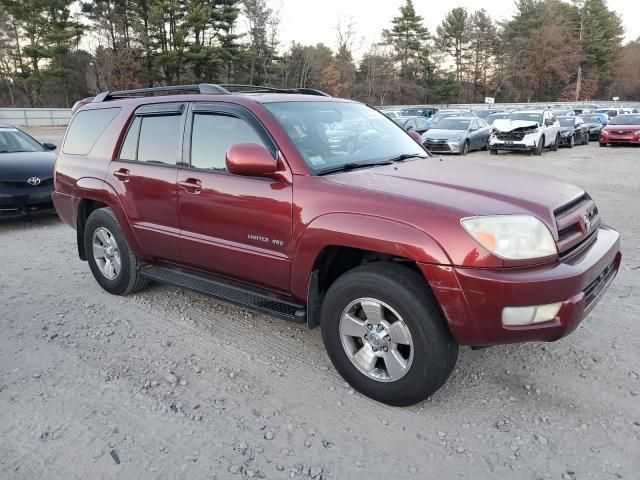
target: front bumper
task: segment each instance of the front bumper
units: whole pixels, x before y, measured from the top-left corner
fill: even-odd
[[[571,135],[569,136],[560,136],[559,142],[559,146],[565,146],[569,145],[569,140],[570,142]]]
[[[621,144],[627,144],[640,145],[640,135],[634,135],[636,134],[628,135],[604,135],[600,134],[600,138],[599,139],[600,143]]]
[[[35,188],[26,193],[22,190],[8,191],[0,191],[0,220],[20,218],[39,215],[48,215],[56,213],[51,198],[53,187],[44,187],[42,188]]]
[[[515,268],[496,270],[463,268],[423,264],[419,265],[441,307],[453,335],[460,344],[480,346],[531,341],[555,341],[571,333],[592,310],[608,288],[619,269],[621,258],[619,234],[612,229],[600,227],[596,241],[588,248],[574,257],[562,262],[526,268]],[[538,324],[522,326],[504,326],[501,321],[503,308],[545,305],[562,301],[562,306],[554,320]]]
[[[488,147],[491,150],[520,151],[533,151],[537,146],[538,140],[535,135],[527,134],[520,140],[500,140],[495,136],[491,136],[489,140]]]

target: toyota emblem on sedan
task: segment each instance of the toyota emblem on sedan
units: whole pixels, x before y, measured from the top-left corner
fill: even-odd
[[[590,230],[591,226],[591,220],[589,216],[590,215],[584,215],[583,220],[584,221],[585,231],[587,232]]]
[[[40,184],[41,183],[41,179],[38,177],[30,177],[27,181],[27,183],[33,186],[36,186]]]

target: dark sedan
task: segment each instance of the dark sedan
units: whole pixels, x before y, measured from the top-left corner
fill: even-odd
[[[41,144],[23,131],[13,126],[0,124],[0,219],[16,218],[39,214],[51,214],[55,213],[51,197],[53,189],[53,173],[56,156],[52,151],[57,147],[50,143]]]
[[[580,116],[566,116],[564,117],[559,117],[560,127],[560,146],[564,146],[572,148],[576,145],[585,145],[589,143],[589,127]]]
[[[421,134],[428,130],[428,124],[426,119],[422,117],[400,117],[392,120],[408,132],[414,131]]]
[[[583,120],[589,127],[589,134],[590,140],[598,141],[601,129],[606,125],[608,121],[608,117],[606,114],[598,113],[589,113],[580,115]]]

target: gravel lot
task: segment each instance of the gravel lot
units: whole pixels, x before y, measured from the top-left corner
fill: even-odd
[[[640,479],[640,148],[600,148],[595,144],[541,156],[470,154],[469,160],[551,174],[582,186],[594,197],[606,222],[621,232],[624,258],[621,272],[602,302],[574,334],[556,343],[507,346],[481,350],[461,349],[458,366],[446,386],[428,401],[410,408],[392,408],[366,399],[349,388],[331,366],[318,332],[231,306],[189,292],[157,285],[131,297],[114,297],[102,291],[76,253],[75,232],[54,218],[0,224],[0,329],[0,479],[64,478],[209,479],[264,478],[268,479],[451,478],[498,479]],[[34,129],[36,137],[60,143],[61,129]]]

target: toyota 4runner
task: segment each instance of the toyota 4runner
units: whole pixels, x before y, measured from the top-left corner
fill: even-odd
[[[430,156],[418,141],[378,111],[357,102],[333,98],[311,89],[282,90],[269,88],[204,84],[102,93],[77,105],[56,163],[54,203],[61,218],[76,229],[79,257],[87,262],[97,282],[109,293],[122,295],[137,291],[153,281],[179,286],[258,311],[320,329],[329,356],[338,371],[359,392],[392,405],[409,405],[423,400],[443,385],[456,364],[459,345],[481,346],[524,341],[554,341],[570,333],[594,307],[616,275],[621,261],[618,233],[604,225],[594,200],[580,188],[550,177]],[[354,142],[333,141],[332,135],[350,128]]]

